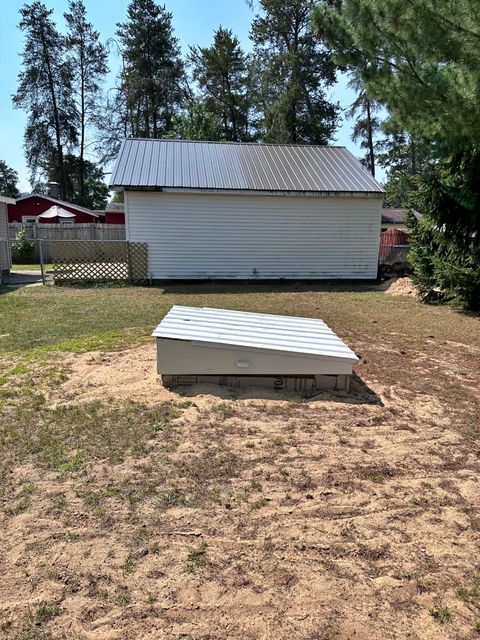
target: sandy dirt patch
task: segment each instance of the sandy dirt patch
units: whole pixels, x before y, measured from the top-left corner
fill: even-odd
[[[401,277],[397,278],[393,278],[386,281],[379,286],[379,289],[385,291],[388,295],[399,296],[403,295],[406,296],[410,296],[416,298],[420,297],[419,296],[418,292],[410,277]]]
[[[69,379],[62,387],[61,401],[70,402],[78,399],[87,400],[103,398],[107,396],[120,399],[128,398],[148,404],[153,404],[164,401],[176,401],[179,397],[194,398],[199,406],[204,404],[208,405],[221,399],[243,401],[259,399],[277,402],[302,401],[302,395],[289,392],[280,392],[259,386],[252,386],[241,389],[231,389],[214,384],[202,383],[170,390],[162,386],[161,379],[156,370],[156,344],[150,344],[141,347],[107,354],[99,352],[92,352],[72,357],[67,361],[72,371]],[[339,393],[322,392],[308,401],[336,399],[341,399],[353,402],[375,402],[379,400],[373,392],[354,378],[350,394]]]

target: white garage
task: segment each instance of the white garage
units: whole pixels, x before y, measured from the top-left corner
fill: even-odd
[[[16,199],[11,198],[0,195],[0,283],[7,282],[9,277],[11,262],[11,252],[10,247],[8,226],[7,205],[10,204],[16,204]]]
[[[155,280],[174,279],[370,279],[377,277],[377,271],[383,190],[356,158],[345,148],[339,147],[132,139],[125,139],[122,144],[112,175],[111,189],[124,190],[127,240],[148,244],[150,277]]]

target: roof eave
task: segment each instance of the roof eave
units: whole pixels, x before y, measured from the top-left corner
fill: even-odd
[[[138,185],[114,185],[110,187],[113,190],[117,189],[127,191],[135,191],[155,193],[203,193],[237,195],[256,195],[297,196],[322,197],[374,197],[383,198],[385,191],[338,191],[333,190],[317,191],[285,190],[271,190],[229,189],[194,187],[166,187]]]
[[[34,193],[27,194],[23,195],[16,199],[16,201],[24,200],[33,197],[39,197],[56,203],[60,205],[65,205],[87,215],[98,218],[98,214],[88,208],[55,198],[47,194],[43,194],[34,192]]]

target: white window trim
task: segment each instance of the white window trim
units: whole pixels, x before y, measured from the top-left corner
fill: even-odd
[[[32,223],[37,224],[38,222],[38,217],[33,215],[23,215],[22,218],[22,224],[30,224]]]

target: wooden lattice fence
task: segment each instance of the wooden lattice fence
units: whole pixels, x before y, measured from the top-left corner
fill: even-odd
[[[101,282],[128,282],[138,284],[145,284],[149,282],[148,265],[148,245],[144,243],[132,243],[124,241],[48,241],[48,251],[52,264],[52,276],[55,284],[71,284]]]

